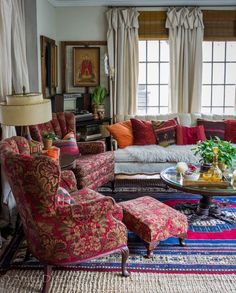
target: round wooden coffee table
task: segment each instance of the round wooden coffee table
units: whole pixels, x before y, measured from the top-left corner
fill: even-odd
[[[77,160],[80,156],[80,154],[76,155],[67,154],[63,153],[60,154],[60,160],[59,158],[60,165],[62,170],[67,170],[75,168],[76,162],[76,158]]]
[[[183,178],[176,173],[175,167],[169,167],[161,172],[160,176],[163,181],[168,186],[186,193],[197,194],[202,196],[198,204],[182,204],[186,207],[191,210],[192,210],[193,214],[189,218],[191,223],[201,218],[205,219],[210,218],[216,218],[233,224],[236,223],[235,219],[225,214],[221,210],[220,206],[215,203],[212,203],[212,198],[215,196],[223,196],[227,197],[236,195],[236,188],[229,184],[229,186],[223,188],[219,187],[209,186],[206,187],[202,186],[183,186]]]

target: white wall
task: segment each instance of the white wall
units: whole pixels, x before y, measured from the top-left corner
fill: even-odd
[[[39,78],[39,88],[41,92],[41,67],[40,48],[40,36],[43,35],[56,40],[56,8],[51,5],[48,1],[49,0],[37,0],[37,33],[38,53],[38,58]]]
[[[71,41],[83,40],[98,40],[102,41],[107,39],[106,38],[107,24],[105,15],[106,7],[66,7],[62,8],[56,8],[56,37],[58,41],[73,40]]]

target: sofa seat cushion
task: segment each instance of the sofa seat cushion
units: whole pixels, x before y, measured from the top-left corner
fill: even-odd
[[[148,196],[144,196],[136,199],[120,203],[118,204],[123,208],[124,216],[123,221],[129,230],[133,231],[135,233],[143,240],[148,243],[166,239],[171,236],[179,237],[187,234],[188,224],[187,217],[183,214],[176,210],[160,202],[153,198]]]

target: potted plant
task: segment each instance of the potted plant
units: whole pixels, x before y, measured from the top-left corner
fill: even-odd
[[[56,134],[52,132],[43,132],[42,137],[43,139],[44,149],[47,150],[51,148],[54,140],[58,139],[57,138]]]
[[[197,143],[197,145],[193,150],[195,151],[194,155],[198,155],[201,157],[200,161],[201,163],[211,165],[213,161],[214,154],[213,151],[213,147],[218,147],[219,151],[218,155],[219,167],[222,169],[231,168],[232,164],[236,159],[236,147],[231,144],[231,142],[222,140],[220,138],[216,137],[215,138],[215,139],[212,138],[208,140]]]
[[[105,109],[104,102],[106,95],[107,97],[107,92],[106,88],[99,85],[94,90],[92,94],[92,100],[93,106],[94,118],[96,119],[101,118],[99,119],[103,119],[105,115]]]

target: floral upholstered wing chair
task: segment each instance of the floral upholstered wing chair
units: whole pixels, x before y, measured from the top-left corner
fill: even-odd
[[[114,165],[115,163],[113,151],[105,152],[105,143],[102,141],[93,141],[91,142],[78,142],[78,145],[81,155],[76,161],[76,165],[73,171],[76,177],[77,183],[78,188],[88,187],[94,190],[103,185],[109,182],[114,180]],[[76,123],[74,114],[70,112],[59,112],[52,114],[52,120],[46,123],[30,126],[30,131],[31,135],[34,140],[42,142],[42,136],[43,132],[54,132],[60,140],[64,138],[68,133],[73,132],[76,134]]]
[[[127,230],[125,226],[121,221],[123,215],[121,207],[116,204],[112,198],[103,196],[89,188],[77,189],[75,177],[72,171],[61,171],[59,165],[49,157],[43,156],[32,157],[29,153],[29,148],[27,140],[22,137],[13,137],[0,142],[1,162],[4,168],[16,201],[18,211],[20,216],[30,252],[44,264],[44,278],[43,293],[49,292],[52,267],[54,265],[67,265],[98,257],[115,252],[122,252],[122,273],[125,277],[129,275],[126,269],[126,262],[129,254],[127,246]],[[65,201],[61,201],[61,196],[58,191],[63,187],[69,194]]]

